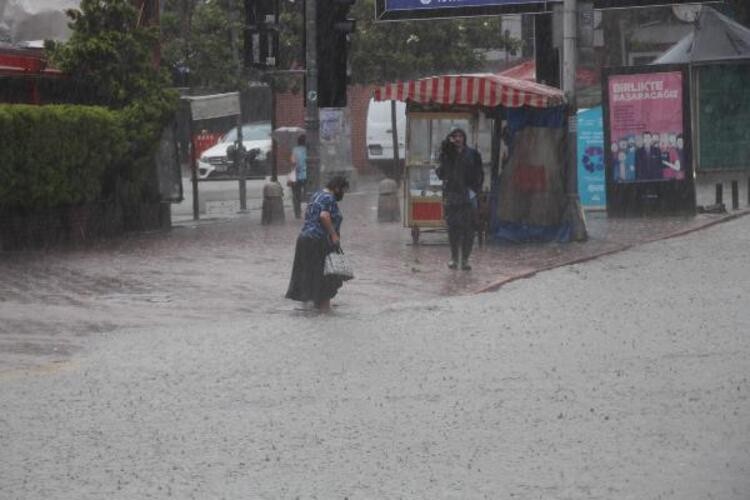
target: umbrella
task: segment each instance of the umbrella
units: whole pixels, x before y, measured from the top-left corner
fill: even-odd
[[[299,136],[305,133],[305,129],[300,127],[292,126],[277,127],[272,133],[272,138],[276,141],[278,145],[289,148],[296,145],[296,141]]]

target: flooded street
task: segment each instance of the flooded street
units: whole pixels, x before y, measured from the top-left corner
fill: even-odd
[[[63,360],[97,338],[126,328],[186,325],[201,321],[243,321],[252,313],[275,315],[301,314],[301,305],[283,298],[288,283],[295,242],[300,225],[287,207],[286,224],[275,226],[261,226],[259,210],[226,218],[195,221],[185,215],[177,217],[173,229],[95,243],[84,248],[38,252],[5,252],[0,265],[0,373]],[[540,271],[717,222],[723,217],[706,215],[689,218],[631,219],[607,219],[603,213],[589,213],[589,242],[563,244],[489,245],[474,250],[471,273],[446,269],[449,253],[445,231],[423,233],[420,245],[413,246],[408,228],[398,223],[375,223],[378,199],[374,186],[366,185],[359,191],[349,194],[341,205],[344,212],[343,246],[354,265],[357,279],[345,285],[334,302],[340,314],[355,315],[431,298],[473,294]]]
[[[750,271],[744,251],[750,242],[750,218],[744,217],[685,235],[510,282],[494,293],[473,294],[507,276],[525,276],[532,270],[635,244],[637,240],[685,230],[707,220],[663,220],[651,226],[589,222],[592,240],[585,244],[495,247],[478,250],[470,273],[445,268],[447,249],[440,234],[426,235],[424,246],[412,247],[408,231],[397,224],[375,224],[373,195],[365,192],[344,199],[343,242],[359,276],[342,289],[332,316],[316,316],[283,298],[298,225],[260,226],[253,213],[230,220],[180,224],[171,231],[139,235],[85,249],[4,255],[0,305],[2,354],[0,382],[0,495],[4,498],[601,498],[746,499],[750,493],[750,382],[749,312],[746,306]]]
[[[415,500],[750,500],[750,133],[750,3],[745,0],[435,0],[240,1],[236,0],[0,0],[0,323],[0,500]],[[338,282],[320,275],[329,246],[340,244],[355,275],[335,293]],[[493,233],[475,238],[476,226]]]

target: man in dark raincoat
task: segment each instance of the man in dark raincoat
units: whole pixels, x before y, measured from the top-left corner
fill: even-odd
[[[462,270],[470,270],[469,257],[472,251],[476,228],[478,196],[481,192],[484,179],[481,156],[478,151],[466,145],[466,132],[458,128],[450,132],[441,145],[440,165],[435,172],[443,182],[443,196],[444,216],[447,225],[451,252],[451,259],[448,264],[448,268],[455,269],[460,265]]]

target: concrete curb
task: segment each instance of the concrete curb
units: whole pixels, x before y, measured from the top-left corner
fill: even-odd
[[[562,267],[583,263],[630,249],[645,244],[682,236],[742,217],[750,214],[750,210],[743,210],[743,211],[727,215],[719,219],[708,221],[702,225],[686,229],[673,232],[666,235],[647,239],[636,243],[624,245],[618,248],[583,257],[573,259],[559,263],[501,278],[490,284],[471,292],[472,295],[496,291],[506,284],[523,279],[527,279],[532,277],[539,273]]]

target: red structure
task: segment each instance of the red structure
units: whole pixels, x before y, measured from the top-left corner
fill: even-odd
[[[0,83],[4,83],[3,89],[0,93],[0,102],[12,103],[43,104],[40,89],[40,81],[47,79],[58,79],[64,76],[60,71],[49,67],[41,49],[0,48]]]
[[[199,134],[193,136],[193,145],[192,150],[193,156],[192,161],[195,162],[203,152],[215,145],[221,137],[221,133],[211,133],[203,129]]]
[[[48,66],[43,49],[31,48],[19,48],[11,46],[0,46],[0,102],[8,103],[45,104],[45,97],[40,88],[46,81],[65,78],[62,72]],[[159,26],[159,0],[132,0],[138,12],[138,26]],[[160,62],[160,49],[157,45],[154,51],[153,58],[154,65],[158,66]]]

